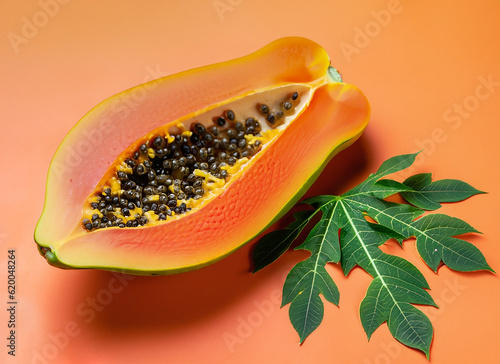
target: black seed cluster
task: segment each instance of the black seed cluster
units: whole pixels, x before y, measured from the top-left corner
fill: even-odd
[[[227,165],[234,165],[239,159],[252,156],[260,150],[261,146],[260,140],[248,146],[245,135],[260,136],[261,124],[253,117],[238,121],[233,110],[225,110],[222,115],[213,118],[213,125],[207,127],[201,123],[195,122],[190,126],[191,135],[171,135],[175,139],[170,142],[163,135],[158,135],[138,147],[124,162],[133,172],[117,171],[115,176],[120,185],[121,193],[112,193],[111,188],[105,188],[90,205],[94,213],[90,219],[84,217],[82,224],[86,230],[91,231],[108,227],[135,227],[144,225],[149,221],[145,213],[152,210],[159,220],[165,220],[174,213],[182,214],[190,210],[182,200],[201,199],[204,195],[203,183],[204,178],[196,176],[193,172],[197,169],[205,171],[217,178],[224,179],[228,177],[228,172],[220,167]],[[133,217],[125,222],[121,216],[130,217],[135,208],[140,208],[141,213],[135,213]]]
[[[245,135],[260,136],[261,126],[256,118],[250,117],[238,121],[234,110],[225,110],[222,114],[213,118],[210,127],[196,121],[190,125],[191,135],[171,135],[172,141],[164,135],[156,135],[131,153],[125,162],[132,172],[117,171],[115,176],[120,185],[121,193],[114,192],[108,187],[101,191],[95,202],[90,203],[93,213],[91,217],[82,219],[82,226],[89,231],[115,226],[121,228],[142,226],[148,223],[148,217],[144,214],[151,210],[161,221],[174,214],[183,214],[190,210],[182,200],[201,199],[206,194],[203,186],[204,178],[196,176],[193,172],[197,169],[204,171],[219,179],[226,179],[229,173],[221,167],[234,164],[240,159],[245,157],[249,158],[256,154],[262,146],[260,141],[255,141],[252,145],[248,145]],[[267,123],[274,127],[284,115],[292,114],[298,98],[298,93],[294,92],[282,103],[280,110],[272,111],[264,104],[257,104],[258,111],[266,116]],[[125,222],[122,216],[127,218]]]
[[[292,114],[297,103],[298,97],[299,96],[298,92],[295,92],[289,96],[281,105],[280,109],[276,110],[271,110],[268,105],[264,104],[257,104],[257,109],[260,113],[266,117],[267,123],[271,126],[276,126],[280,124],[283,120],[284,116]]]

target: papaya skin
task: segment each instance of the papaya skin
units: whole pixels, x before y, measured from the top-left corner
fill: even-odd
[[[283,216],[304,194],[332,157],[355,141],[362,133],[368,122],[370,110],[366,97],[354,86],[326,79],[329,61],[326,52],[317,44],[302,38],[283,38],[248,56],[163,78],[118,94],[95,107],[76,125],[61,144],[53,159],[47,181],[45,206],[35,232],[35,240],[38,244],[40,252],[50,264],[62,268],[96,268],[143,275],[171,274],[200,268],[223,258],[253,239]],[[305,110],[259,155],[243,171],[222,193],[199,210],[187,216],[150,227],[124,229],[114,228],[89,233],[82,230],[80,224],[83,203],[120,152],[150,130],[172,122],[182,116],[260,88],[287,83],[310,83],[323,78],[327,81],[318,84]],[[114,132],[109,141],[101,144],[75,167],[68,162],[83,136],[88,135],[104,124]],[[147,92],[143,102],[123,116],[122,109],[115,107],[123,100],[144,88]],[[194,88],[199,96],[181,100],[180,96]]]

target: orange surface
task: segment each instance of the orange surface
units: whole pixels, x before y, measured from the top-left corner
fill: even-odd
[[[54,151],[71,127],[92,107],[113,94],[157,77],[247,54],[278,38],[291,35],[305,36],[323,45],[346,81],[355,84],[365,93],[372,105],[372,121],[360,140],[333,160],[307,195],[341,193],[357,183],[389,156],[425,149],[413,169],[398,175],[400,179],[417,172],[433,172],[436,178],[460,178],[489,193],[443,207],[442,212],[462,218],[484,234],[467,236],[484,253],[489,264],[499,272],[500,264],[496,208],[500,201],[498,191],[498,153],[500,89],[500,1],[415,1],[403,0],[342,2],[338,1],[283,1],[215,0],[154,2],[42,0],[17,2],[11,0],[0,2],[0,81],[2,192],[0,274],[3,307],[0,311],[1,363],[363,363],[426,363],[425,355],[397,343],[383,324],[367,342],[357,311],[371,278],[358,268],[345,279],[337,266],[327,266],[340,290],[340,308],[327,304],[322,325],[301,345],[288,319],[288,308],[279,309],[283,280],[290,267],[306,256],[303,252],[290,252],[258,274],[249,274],[251,244],[210,267],[176,276],[154,277],[121,276],[101,271],[65,271],[50,267],[37,253],[32,234],[43,205],[46,174]],[[443,266],[435,275],[418,257],[412,241],[402,249],[390,243],[385,249],[411,261],[424,273],[439,309],[423,307],[436,329],[431,352],[431,363],[500,363],[498,340],[500,286],[498,277],[490,273],[456,273]],[[17,250],[16,358],[7,355],[7,251],[10,247]]]

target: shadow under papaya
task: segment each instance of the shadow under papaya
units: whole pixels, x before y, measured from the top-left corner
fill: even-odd
[[[82,297],[89,297],[96,300],[96,306],[100,303],[102,307],[92,313],[91,305],[87,305],[87,315],[83,309],[81,317],[88,322],[87,329],[105,335],[132,335],[155,331],[165,335],[190,326],[196,327],[198,323],[208,320],[217,320],[218,316],[238,301],[247,299],[260,286],[280,272],[285,270],[286,259],[269,268],[264,274],[252,275],[249,257],[250,243],[217,263],[194,271],[165,276],[132,276],[103,271],[96,271],[89,275],[86,286],[82,291]],[[123,288],[104,303],[99,299],[100,291],[108,290],[111,280],[116,287],[122,284]],[[91,315],[95,315],[95,319],[89,320]]]
[[[373,172],[373,162],[371,158],[369,138],[364,133],[356,142],[332,158],[318,178],[303,197],[306,198],[318,195],[341,195],[354,186],[366,178],[368,174]]]
[[[103,334],[124,335],[140,335],[144,330],[161,332],[165,334],[200,323],[206,320],[216,320],[219,315],[240,300],[244,300],[269,279],[275,279],[276,275],[284,275],[297,259],[296,255],[285,255],[268,267],[256,274],[251,274],[252,268],[251,251],[256,239],[215,264],[193,271],[174,275],[150,277],[122,275],[104,271],[96,271],[89,275],[82,293],[83,301],[90,298],[96,307],[89,304],[81,312],[82,319],[87,320],[89,330]],[[327,166],[321,175],[308,192],[305,197],[320,194],[336,194],[343,193],[346,186],[352,186],[353,179],[364,174],[367,163],[366,142],[362,136],[357,142],[334,158]],[[119,291],[109,292],[110,282],[124,286]],[[274,225],[271,229],[280,228],[290,217],[288,213],[283,220]]]

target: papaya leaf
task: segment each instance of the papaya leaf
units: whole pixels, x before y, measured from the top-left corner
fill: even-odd
[[[294,240],[298,237],[301,232],[319,210],[319,209],[315,210],[306,210],[296,212],[293,216],[295,220],[284,229],[276,230],[262,237],[258,242],[253,252],[254,269],[253,274],[270,264],[280,257],[283,253],[289,249]]]
[[[462,220],[445,215],[439,214],[431,214],[423,217],[413,222],[411,226],[414,230],[413,235],[417,237],[416,247],[419,253],[429,267],[436,271],[441,261],[450,268],[454,270],[461,271],[493,270],[487,263],[482,253],[473,245],[466,241],[452,237],[454,236],[471,232],[479,232]]]
[[[415,206],[425,210],[435,210],[441,207],[440,202],[457,202],[468,198],[474,195],[484,193],[476,189],[463,181],[451,179],[445,179],[432,182],[430,173],[425,173],[411,176],[402,183],[412,189],[405,191],[401,191],[401,196],[407,201]]]
[[[382,164],[376,172],[372,174],[370,174],[366,180],[343,195],[343,196],[347,196],[354,195],[360,193],[365,193],[380,179],[385,176],[402,170],[412,165],[418,153],[413,153],[415,154],[411,154],[396,156],[391,158],[382,163]]]
[[[381,179],[374,184],[371,189],[372,195],[380,199],[383,199],[390,196],[395,194],[407,191],[412,191],[411,187],[399,182],[393,180],[387,179]]]
[[[296,248],[310,251],[312,255],[294,266],[286,278],[283,290],[282,307],[290,303],[289,314],[290,320],[302,343],[321,323],[324,313],[323,299],[338,306],[340,297],[339,290],[325,268],[327,263],[339,263],[346,277],[354,267],[359,266],[373,278],[361,303],[359,313],[362,326],[369,340],[378,327],[386,322],[393,337],[405,345],[422,351],[429,359],[433,330],[432,325],[427,316],[414,305],[437,306],[428,291],[429,287],[422,273],[410,262],[400,257],[385,253],[379,248],[392,238],[400,243],[412,237],[416,238],[417,250],[427,265],[436,272],[439,265],[444,264],[451,269],[459,271],[493,270],[487,263],[482,253],[472,244],[456,236],[480,232],[463,220],[443,214],[425,212],[440,208],[442,202],[458,202],[482,192],[459,180],[446,179],[433,182],[431,173],[422,173],[409,177],[402,183],[384,177],[408,167],[414,162],[417,153],[393,157],[382,163],[378,170],[357,186],[340,196],[321,195],[301,201],[315,208],[295,215],[295,220],[285,229],[273,232],[263,237],[254,256],[257,268],[267,265],[285,252],[315,214],[321,211],[322,217],[310,231],[306,239]],[[384,199],[398,193],[406,200],[402,203],[390,202]]]
[[[382,204],[377,206],[358,199],[355,203],[377,222],[408,238],[413,236],[417,238],[416,246],[419,253],[428,266],[436,272],[441,262],[454,270],[461,271],[492,270],[479,250],[471,244],[461,239],[453,238],[454,236],[472,232],[479,232],[462,220],[441,214],[428,215],[416,220],[418,210],[412,213],[410,205],[403,205],[395,206],[385,209],[380,208]],[[401,211],[410,208],[407,212]],[[394,210],[399,210],[400,214]]]
[[[368,289],[367,294],[360,307],[360,318],[368,338],[383,322],[387,321],[389,326],[396,327],[403,322],[405,325],[404,330],[390,330],[394,337],[407,345],[422,350],[428,355],[432,338],[432,326],[427,318],[428,325],[422,325],[422,319],[423,313],[416,314],[417,309],[409,304],[436,305],[425,288],[429,288],[426,280],[416,267],[404,259],[383,253],[378,247],[378,238],[360,211],[348,201],[340,201],[347,221],[341,234],[342,244],[342,255],[350,255],[360,267],[367,271],[374,279]]]
[[[332,217],[338,205],[328,204],[321,208],[323,214],[321,219],[311,231],[304,242],[296,248],[310,251],[312,256],[298,264],[291,270],[286,279],[283,290],[282,306],[291,303],[289,311],[290,319],[295,330],[299,333],[300,341],[303,342],[307,336],[317,328],[322,321],[324,310],[319,294],[321,293],[328,302],[338,305],[339,299],[339,290],[325,268],[327,262],[338,262],[340,258],[340,250],[338,234],[339,229]]]

